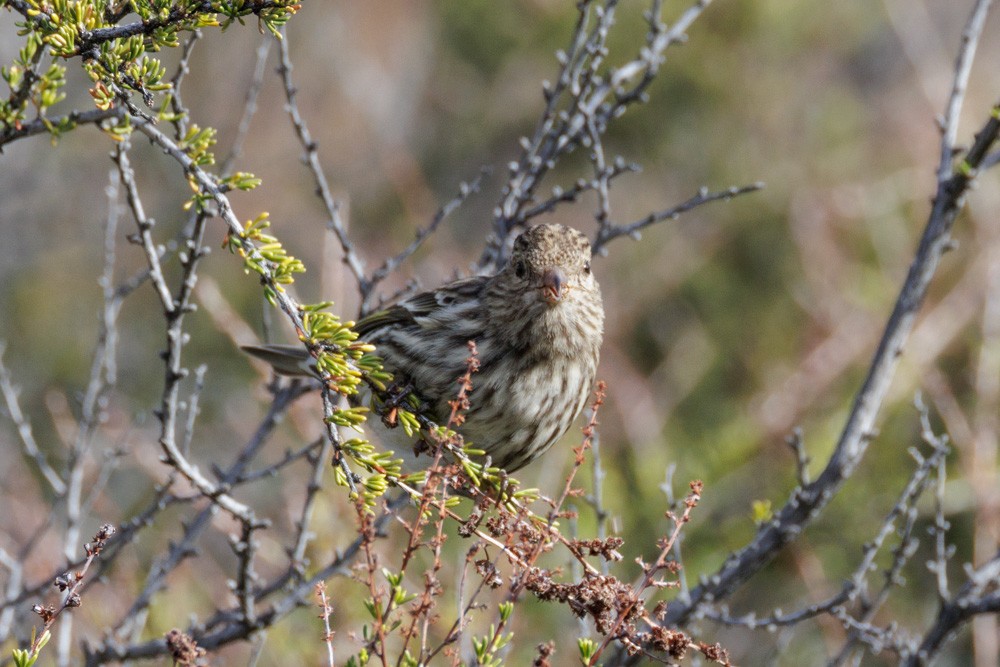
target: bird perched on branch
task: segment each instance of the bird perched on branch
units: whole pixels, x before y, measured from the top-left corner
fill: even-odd
[[[516,237],[508,263],[495,275],[462,279],[413,296],[361,320],[354,328],[364,340],[373,343],[397,383],[405,383],[427,405],[426,416],[439,424],[446,422],[458,389],[457,380],[466,373],[469,340],[476,342],[480,370],[472,378],[469,410],[459,431],[467,443],[486,452],[494,464],[512,473],[547,451],[567,430],[586,405],[594,384],[602,338],[604,314],[600,289],[591,269],[591,246],[584,233],[559,224],[539,224]],[[246,351],[271,363],[279,373],[298,375],[316,374],[307,350],[300,346],[244,346]],[[412,450],[416,438],[406,438],[402,428],[387,429],[379,436],[400,455]]]

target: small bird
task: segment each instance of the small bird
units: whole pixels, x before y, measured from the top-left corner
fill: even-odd
[[[468,341],[476,342],[480,369],[473,377],[469,408],[459,430],[465,442],[485,452],[496,466],[512,473],[546,452],[568,429],[584,408],[594,385],[603,333],[604,312],[599,286],[591,270],[591,246],[585,234],[560,224],[537,224],[516,237],[508,263],[495,275],[465,278],[413,296],[362,319],[354,327],[363,340],[372,343],[397,384],[405,383],[427,407],[426,416],[441,425],[447,420],[458,389],[457,380],[467,371]],[[311,358],[302,346],[244,346],[244,350],[271,363],[279,373],[309,375]],[[385,428],[379,437],[399,455],[413,451],[418,439],[406,437],[402,428]]]

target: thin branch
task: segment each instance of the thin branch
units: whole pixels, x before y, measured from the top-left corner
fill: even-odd
[[[149,569],[145,582],[129,608],[114,629],[107,641],[111,642],[130,633],[131,624],[138,615],[149,606],[154,595],[166,585],[167,576],[185,560],[193,555],[197,538],[209,527],[216,512],[215,505],[209,505],[198,512],[196,516],[185,522],[182,537],[170,545],[168,552],[154,562]],[[307,391],[300,384],[294,384],[276,393],[265,415],[243,448],[228,469],[218,474],[218,488],[230,488],[244,476],[245,470],[256,454],[269,439],[281,417],[292,403]]]
[[[935,621],[925,634],[917,650],[903,659],[900,664],[906,667],[917,667],[930,664],[945,643],[969,620],[976,615],[1000,613],[1000,593],[997,589],[997,581],[1000,581],[1000,551],[993,558],[974,570],[970,569],[968,579],[955,596],[942,606]]]
[[[24,573],[23,561],[10,554],[0,547],[0,565],[8,571],[4,594],[5,598],[10,599],[16,596],[22,585]],[[13,606],[5,606],[0,613],[0,639],[6,640],[10,635],[11,629],[15,616],[15,610]]]
[[[238,476],[233,482],[234,486],[247,484],[258,480],[275,476],[279,471],[295,461],[302,459],[309,459],[315,466],[317,460],[322,461],[318,453],[322,449],[326,438],[320,437],[294,451],[287,450],[281,459],[258,470],[250,471]],[[216,471],[217,476],[221,478],[225,475],[220,471]]]
[[[796,538],[827,504],[860,462],[872,437],[876,420],[917,315],[942,256],[951,246],[950,230],[981,164],[1000,134],[1000,106],[996,106],[965,156],[957,173],[952,173],[951,163],[954,147],[949,140],[951,132],[946,130],[942,145],[942,163],[932,209],[914,259],[862,386],[855,397],[849,416],[833,453],[815,482],[794,492],[786,505],[777,512],[773,520],[762,526],[748,546],[727,559],[718,572],[692,591],[691,602],[675,601],[668,610],[667,623],[678,625],[685,623],[703,603],[727,597],[774,557],[783,546]],[[948,106],[951,119],[951,110],[960,108],[966,63],[977,42],[967,34],[959,61],[953,97]],[[969,23],[970,28],[981,29],[980,13],[989,2],[980,0]]]
[[[56,496],[62,496],[66,491],[66,483],[55,469],[50,465],[46,456],[39,447],[34,437],[32,426],[22,411],[20,406],[17,389],[14,385],[9,371],[3,362],[2,358],[6,345],[0,341],[0,392],[3,396],[10,417],[16,428],[26,455],[30,457]]]
[[[367,283],[363,262],[357,253],[340,216],[340,202],[334,199],[318,155],[318,145],[312,137],[297,105],[297,90],[291,79],[292,65],[289,53],[288,38],[287,34],[279,41],[280,51],[280,61],[278,72],[281,77],[287,102],[287,110],[300,143],[305,151],[305,161],[315,180],[317,192],[327,212],[327,226],[336,236],[343,251],[343,260],[357,283],[359,291],[363,294]]]
[[[84,516],[85,476],[89,453],[100,421],[106,394],[114,384],[116,378],[114,358],[117,352],[117,322],[122,302],[115,296],[113,284],[119,211],[116,173],[112,170],[109,176],[110,183],[107,189],[108,211],[105,222],[103,271],[99,283],[102,289],[103,301],[100,311],[98,339],[92,361],[90,376],[81,404],[81,414],[77,424],[76,435],[70,447],[65,466],[66,492],[63,498],[66,513],[63,540],[63,554],[68,562],[77,551]],[[68,664],[72,638],[72,623],[68,620],[59,626],[58,651],[60,664]]]
[[[195,369],[195,379],[194,386],[187,402],[187,417],[181,437],[180,449],[187,457],[190,453],[190,447],[194,437],[195,427],[197,419],[200,413],[199,405],[205,382],[205,376],[207,372],[207,365],[201,364]]]
[[[263,37],[256,53],[257,58],[250,84],[247,89],[242,113],[229,153],[221,162],[219,173],[224,176],[229,175],[236,159],[242,155],[243,145],[249,133],[250,126],[257,109],[257,100],[263,85],[267,62],[272,42],[270,35]]]
[[[477,177],[469,183],[461,183],[457,194],[437,211],[427,227],[417,230],[414,240],[404,249],[396,255],[385,260],[382,265],[373,271],[368,279],[360,285],[362,304],[361,316],[367,314],[374,292],[374,288],[400,266],[407,259],[414,254],[431,235],[436,231],[440,224],[465,202],[471,195],[479,191],[483,179],[490,171],[484,168]]]
[[[294,583],[292,571],[286,571],[269,584],[258,588],[255,594],[255,603],[260,604],[279,590],[283,595],[267,609],[257,614],[252,624],[235,623],[231,620],[239,613],[238,608],[220,610],[205,622],[190,625],[188,633],[197,640],[198,645],[210,651],[239,640],[245,639],[274,624],[302,605],[313,592],[316,584],[338,574],[347,574],[362,545],[363,537],[358,537],[310,577]],[[124,645],[106,636],[101,645],[94,647],[85,647],[87,665],[100,665],[115,661],[125,661],[166,655],[167,649],[165,639],[156,639]],[[404,493],[396,498],[374,521],[374,530],[379,533],[398,508],[409,500]]]
[[[253,532],[261,527],[245,521],[241,526],[241,533],[239,538],[231,537],[231,546],[238,559],[236,578],[232,585],[233,591],[236,596],[240,614],[239,623],[245,625],[254,625],[257,615],[255,596],[256,584],[258,577],[254,570],[254,558],[259,545],[253,537]]]
[[[646,43],[633,59],[618,67],[605,67],[606,41],[614,21],[618,0],[585,0],[578,4],[578,20],[567,49],[556,54],[560,67],[555,83],[543,83],[546,106],[531,138],[522,139],[522,155],[510,165],[510,177],[502,192],[494,217],[494,231],[478,263],[480,269],[499,267],[505,259],[506,245],[514,230],[525,223],[525,214],[532,207],[541,182],[562,156],[580,147],[586,148],[592,134],[603,135],[611,121],[624,113],[627,107],[647,100],[646,90],[655,78],[665,58],[664,53],[668,47],[684,41],[688,29],[710,4],[710,0],[698,0],[690,5],[672,26],[666,26],[661,20],[662,2],[654,0],[647,14],[648,25]]]
[[[603,170],[599,170],[594,179],[577,179],[570,187],[554,186],[548,199],[526,210],[524,214],[524,220],[527,221],[546,213],[552,212],[560,204],[572,202],[576,202],[582,194],[597,189],[603,181],[610,186],[612,181],[622,175],[641,171],[639,164],[626,162],[623,158],[617,158],[610,167]]]
[[[292,547],[288,551],[290,562],[290,567],[303,576],[308,563],[306,556],[306,551],[309,541],[313,536],[309,529],[317,497],[322,488],[322,480],[332,449],[332,444],[329,438],[321,438],[309,445],[306,450],[311,453],[315,451],[318,446],[319,451],[314,456],[309,484],[306,489],[306,496],[296,522],[296,532]]]
[[[720,623],[753,629],[795,626],[806,620],[825,614],[834,615],[852,631],[852,636],[845,645],[843,651],[829,664],[841,664],[849,655],[848,651],[856,640],[885,635],[869,624],[875,613],[884,604],[889,587],[898,585],[901,570],[912,554],[916,544],[913,532],[917,517],[916,506],[923,494],[934,481],[950,450],[947,437],[935,434],[930,428],[926,409],[918,397],[916,404],[923,426],[922,439],[931,449],[929,455],[923,457],[915,448],[910,451],[917,465],[896,502],[883,519],[874,537],[863,548],[862,557],[838,593],[824,600],[787,613],[777,612],[768,616],[759,616],[755,613],[734,617],[724,608],[721,612],[703,610],[705,617]],[[876,559],[888,539],[894,535],[899,535],[899,542],[893,550],[893,561],[884,571],[884,584],[875,600],[864,600],[868,587],[867,578],[875,567]],[[860,619],[848,613],[846,605],[857,600],[863,600],[863,611]]]
[[[957,143],[958,125],[974,58],[989,10],[994,0],[977,0],[962,34],[962,42],[956,59],[952,86],[944,115],[940,122],[942,132],[938,173],[939,184],[951,177],[955,147]]]
[[[0,154],[5,145],[23,138],[51,132],[53,127],[60,128],[63,132],[81,125],[92,124],[98,125],[109,119],[120,119],[124,113],[119,107],[106,110],[94,109],[82,111],[73,111],[57,119],[39,118],[25,122],[17,126],[4,126],[0,132]]]
[[[900,499],[891,510],[875,540],[864,547],[866,556],[850,581],[856,588],[861,604],[860,613],[852,617],[851,623],[845,624],[851,631],[840,652],[829,663],[831,667],[846,663],[852,654],[855,644],[860,641],[869,642],[875,652],[880,652],[887,638],[894,634],[891,628],[883,633],[873,631],[872,620],[887,600],[892,587],[901,585],[903,581],[901,573],[903,567],[917,549],[918,542],[913,534],[918,515],[916,504],[926,488],[934,481],[933,475],[943,467],[950,448],[947,436],[935,434],[930,426],[928,410],[918,394],[915,402],[923,428],[922,435],[924,442],[932,448],[930,457],[924,458],[915,449],[911,449],[911,454],[918,462],[918,468],[911,477]],[[870,549],[877,550],[892,531],[899,535],[899,544],[893,549],[891,565],[885,569],[883,585],[873,598],[864,595],[864,582],[865,572],[874,568],[874,553],[868,558]],[[842,620],[849,616],[845,611],[836,616]],[[903,523],[900,528],[893,525],[898,521]],[[869,637],[878,637],[874,642],[869,641]]]
[[[170,104],[173,112],[171,120],[175,128],[175,137],[180,138],[186,136],[188,129],[189,113],[182,96],[182,83],[185,77],[189,72],[189,63],[196,44],[201,37],[201,32],[195,29],[188,37],[184,44],[174,75],[171,80],[171,87]]]
[[[43,631],[34,635],[32,644],[28,652],[32,663],[37,659],[38,653],[42,646],[47,640],[49,631],[56,621],[67,609],[79,607],[81,603],[81,590],[86,575],[95,558],[102,553],[107,543],[115,534],[115,528],[110,524],[103,524],[93,538],[92,542],[85,545],[86,558],[80,571],[74,572],[66,572],[55,579],[55,584],[64,594],[61,604],[57,607],[49,605],[34,605],[32,609],[43,621]]]
[[[323,623],[324,629],[323,640],[327,649],[327,663],[328,667],[335,667],[335,660],[333,642],[334,633],[331,629],[330,622],[330,618],[333,610],[326,592],[326,586],[324,582],[317,582],[314,588],[320,610],[320,617]]]
[[[150,277],[155,291],[163,308],[167,311],[171,311],[174,307],[174,300],[164,277],[158,249],[152,238],[151,230],[155,225],[155,221],[147,217],[141,199],[128,156],[128,144],[124,142],[117,145],[114,155],[115,162],[118,167],[119,174],[126,191],[126,199],[139,230],[137,240],[139,245],[145,253]]]
[[[614,225],[610,224],[602,225],[592,246],[594,255],[607,253],[605,246],[612,240],[622,236],[629,236],[635,240],[639,239],[641,230],[656,223],[668,220],[675,220],[682,214],[704,204],[716,201],[728,201],[737,196],[761,190],[765,185],[760,182],[742,186],[734,186],[722,191],[710,192],[704,187],[700,188],[698,193],[684,202],[669,209],[652,213],[641,219],[625,225]]]

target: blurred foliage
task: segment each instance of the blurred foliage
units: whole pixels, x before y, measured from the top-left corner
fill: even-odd
[[[690,32],[688,44],[672,49],[647,103],[613,124],[605,149],[642,164],[643,172],[615,182],[612,213],[622,223],[671,206],[697,191],[763,180],[766,191],[708,207],[646,231],[640,243],[620,241],[594,266],[605,292],[609,321],[601,375],[611,386],[601,428],[606,504],[631,553],[651,554],[666,528],[663,484],[671,465],[677,494],[695,476],[705,481],[705,498],[684,534],[685,575],[692,584],[750,538],[764,502],[779,507],[795,483],[795,463],[783,438],[801,424],[814,473],[832,447],[909,261],[932,191],[938,135],[933,118],[942,110],[967,3],[926,0],[927,35],[900,21],[896,1],[843,3],[770,1],[714,4]],[[465,270],[478,254],[506,166],[542,108],[541,80],[555,75],[554,52],[563,47],[575,18],[572,3],[549,0],[305,4],[288,28],[302,110],[316,137],[328,176],[347,203],[351,232],[371,265],[402,247],[443,202],[485,165],[494,170],[484,187],[386,288],[387,293],[413,276],[428,287]],[[47,418],[58,395],[73,409],[88,375],[101,291],[97,286],[109,144],[93,126],[64,135],[56,152],[43,136],[9,145],[0,159],[0,337],[40,441],[56,452],[59,434]],[[954,298],[975,301],[960,321],[916,337],[866,461],[822,519],[738,595],[733,612],[793,607],[835,592],[914,467],[906,450],[920,440],[911,396],[921,387],[939,412],[947,403],[971,416],[997,407],[979,403],[975,378],[983,341],[980,311],[988,293],[976,267],[999,242],[990,213],[998,202],[996,174],[990,174],[956,228],[958,243],[924,312],[934,313]],[[236,165],[264,179],[260,189],[232,195],[241,211],[267,210],[287,248],[310,268],[296,283],[304,302],[330,298],[349,310],[352,297],[331,242],[324,240],[323,215],[290,133],[277,81],[266,80],[248,143]],[[123,443],[149,451],[115,471],[101,520],[130,515],[149,491],[128,482],[138,468],[154,467],[149,416],[164,371],[155,361],[163,344],[153,295],[126,302],[113,419],[135,426],[123,430]],[[210,366],[194,448],[210,456],[214,444],[245,436],[262,410],[252,398],[260,382],[229,339],[234,323],[214,319],[204,308],[190,317],[189,363]],[[244,29],[199,42],[184,96],[195,120],[219,129],[221,146],[231,139],[242,112],[242,93],[260,37]],[[844,631],[821,623],[807,626],[781,651],[744,630],[701,626],[705,638],[725,645],[739,664],[815,664]],[[185,185],[154,150],[138,148],[149,198],[164,243],[184,221]],[[186,572],[154,605],[148,630],[161,633],[210,604],[212,571]],[[971,441],[950,428],[957,450],[950,460],[955,567],[970,561],[976,513],[964,480]],[[240,274],[232,260],[211,258],[203,267],[204,282],[217,285],[238,321],[261,328],[260,286]],[[982,121],[996,92],[1000,36],[994,15],[970,87],[965,137]],[[350,533],[351,509],[333,488],[318,510],[316,553],[329,553]],[[515,616],[515,636],[577,637],[578,627],[530,599]],[[268,634],[263,662],[302,648],[301,637],[319,637],[312,610],[303,610]],[[928,585],[899,595],[886,612],[903,623],[924,624],[935,602]],[[573,436],[525,476],[529,486],[557,487]],[[272,455],[317,432],[319,406],[310,403],[294,416]],[[155,535],[112,577],[125,588],[172,536]],[[257,500],[280,530],[301,490],[275,487]],[[642,32],[639,14],[626,5],[612,47],[631,55]],[[19,463],[17,439],[8,421],[0,419],[0,472],[6,480]],[[587,199],[553,213],[553,219],[590,231],[595,201]],[[5,9],[0,32],[0,62],[15,63],[17,42]],[[138,249],[121,242],[122,280],[143,265]],[[86,109],[87,101],[54,98],[55,71],[38,100]],[[27,532],[6,519],[2,547],[15,549]],[[553,174],[549,187],[582,175],[571,159]],[[931,581],[919,554],[906,572],[912,582]],[[966,635],[950,651],[956,665],[968,657]],[[358,610],[344,604],[334,614],[348,628]],[[524,665],[534,646],[521,646],[509,662]],[[361,595],[349,582],[337,582],[339,596]],[[210,227],[209,246],[222,245],[222,228]],[[225,658],[237,664],[249,649],[231,648]],[[568,642],[556,649],[565,661],[577,650]],[[450,559],[460,559],[465,543],[455,538]],[[232,558],[222,543],[208,560]],[[45,499],[35,498],[39,521]]]

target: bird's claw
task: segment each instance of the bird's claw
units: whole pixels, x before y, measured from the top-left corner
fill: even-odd
[[[415,396],[414,392],[415,388],[411,381],[407,381],[395,382],[386,389],[385,398],[382,404],[382,420],[385,425],[390,428],[395,428],[399,422],[398,416],[399,410],[405,400],[411,396]],[[423,409],[422,401],[419,409]]]

